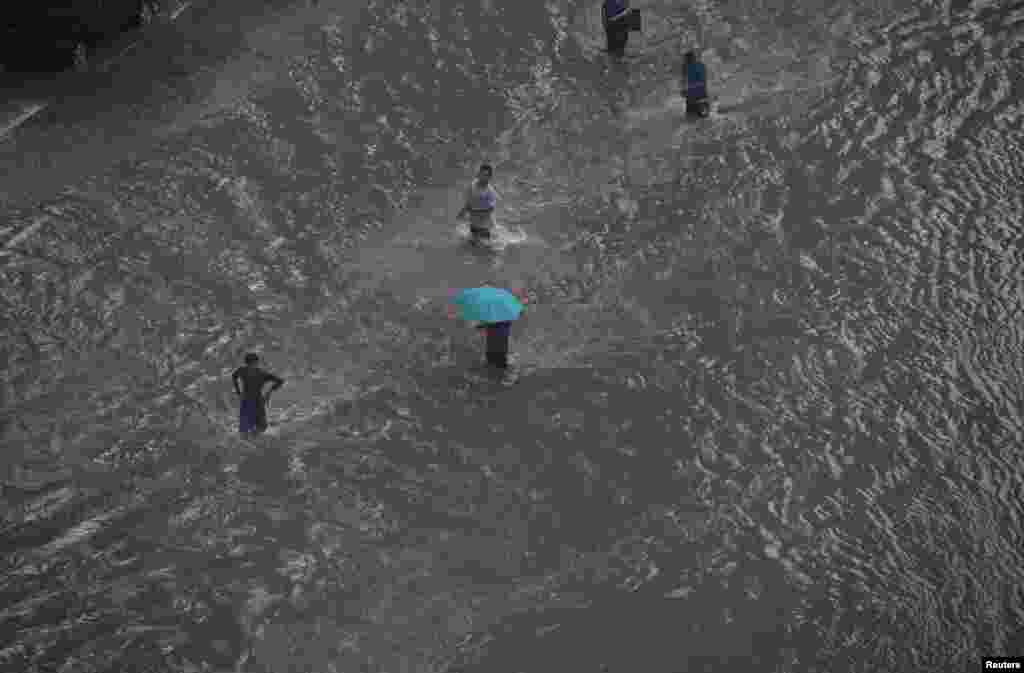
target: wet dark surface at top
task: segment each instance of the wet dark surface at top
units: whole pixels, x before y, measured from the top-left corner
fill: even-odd
[[[217,43],[213,18],[176,27],[194,47],[178,81],[188,96],[162,94],[163,73],[145,94],[121,88],[62,105],[2,141],[7,206],[2,224],[4,540],[0,589],[0,662],[23,671],[647,671],[863,671],[968,670],[984,654],[1022,654],[1020,253],[1022,204],[1021,43],[1024,5],[1001,3],[953,11],[914,4],[852,11],[845,4],[807,3],[784,10],[728,2],[650,3],[625,64],[606,63],[597,7],[563,3],[370,3],[357,10],[327,1],[279,7],[238,23]],[[528,310],[512,329],[513,378],[499,381],[482,369],[479,336],[447,315],[449,292],[486,281],[525,291]],[[272,402],[270,433],[240,440],[228,376],[249,349],[289,381]],[[453,220],[465,182],[484,159],[495,163],[502,250],[467,249]],[[679,54],[699,41],[718,111],[708,120],[685,120],[678,94]]]

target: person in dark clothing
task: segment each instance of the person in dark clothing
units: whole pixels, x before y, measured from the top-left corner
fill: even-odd
[[[607,51],[614,56],[623,56],[627,44],[630,30],[628,19],[630,12],[628,0],[605,0],[603,4],[603,22],[606,34],[607,46]]]
[[[493,323],[482,323],[478,327],[485,330],[486,348],[486,360],[489,365],[505,370],[508,366],[508,358],[511,327],[511,321]]]
[[[706,86],[706,69],[704,64],[698,60],[695,52],[691,50],[686,53],[684,61],[684,71],[686,110],[688,115],[704,117],[708,116],[710,108]]]
[[[257,355],[250,353],[245,356],[245,365],[235,370],[232,375],[232,381],[235,392],[240,397],[239,430],[240,434],[253,433],[260,433],[267,430],[266,403],[271,393],[283,386],[284,380],[258,367],[259,359]],[[264,394],[264,385],[269,382],[274,386]]]

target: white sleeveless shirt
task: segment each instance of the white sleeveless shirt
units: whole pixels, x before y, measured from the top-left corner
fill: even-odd
[[[498,194],[491,185],[481,188],[475,180],[469,186],[466,191],[465,205],[469,214],[471,226],[478,228],[492,228],[494,224],[494,212],[498,198]]]

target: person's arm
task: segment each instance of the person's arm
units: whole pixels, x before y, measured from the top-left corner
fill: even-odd
[[[240,372],[237,368],[232,374],[232,384],[235,392],[237,396],[241,396],[241,391],[238,383],[240,376]]]
[[[267,372],[265,382],[270,382],[274,385],[267,391],[267,396],[280,388],[284,385],[284,380],[279,377]]]

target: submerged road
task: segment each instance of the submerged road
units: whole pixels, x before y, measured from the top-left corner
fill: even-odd
[[[1024,653],[1024,435],[1021,313],[1024,309],[1024,111],[1019,86],[1024,47],[1022,3],[649,1],[623,64],[606,59],[596,2],[290,2],[227,1],[192,5],[172,23],[150,29],[125,57],[40,99],[47,103],[0,142],[0,666],[29,673],[362,671],[432,673],[757,671],[767,673],[969,671],[984,656]],[[450,291],[487,282],[525,291],[528,309],[512,328],[513,386],[482,371],[479,336],[447,316]],[[240,439],[228,375],[251,350],[288,383],[274,396],[267,435]],[[453,220],[462,189],[481,161],[494,163],[503,250],[468,248]],[[707,121],[685,119],[679,94],[680,54],[699,45],[719,108]]]

